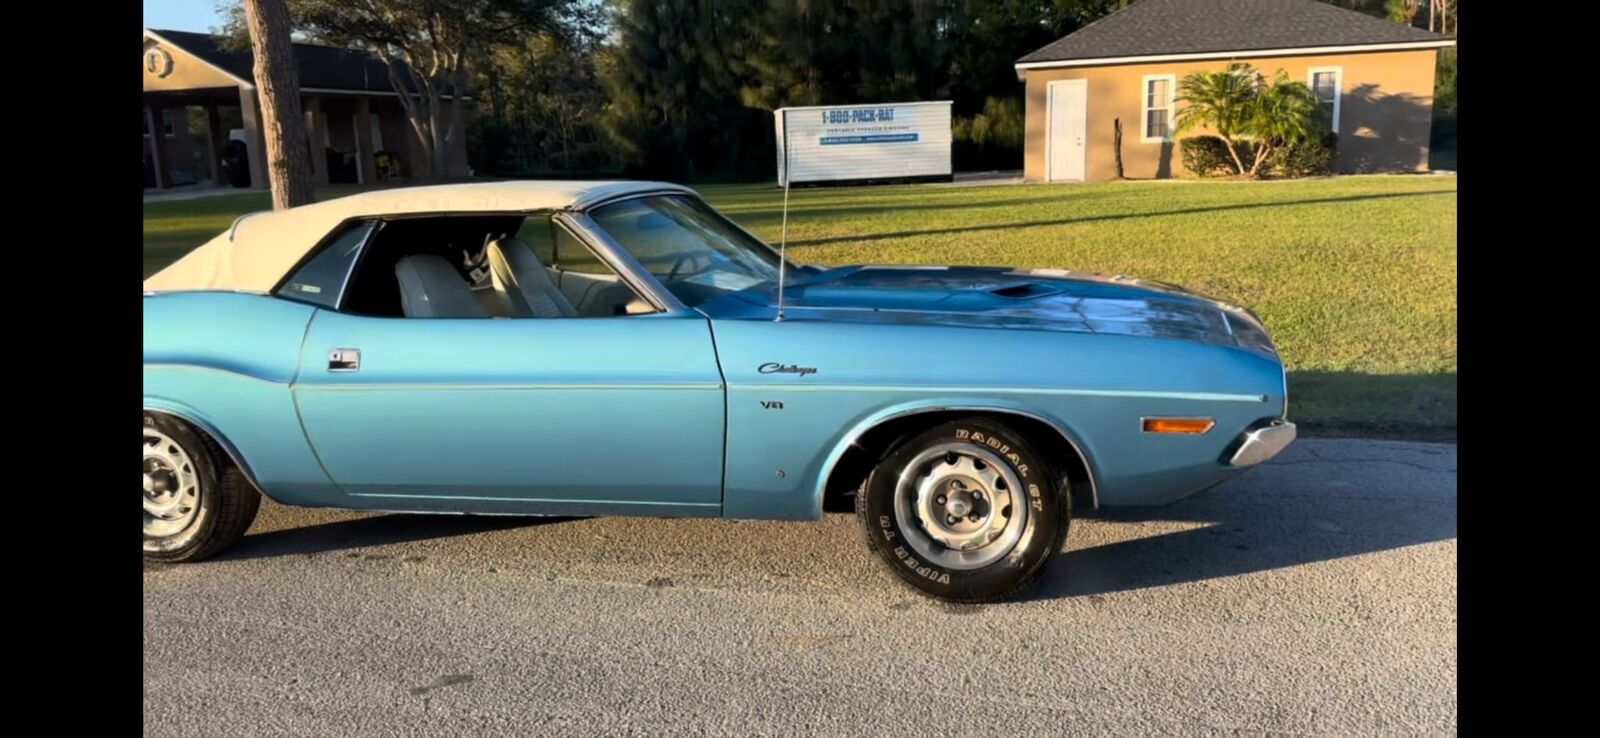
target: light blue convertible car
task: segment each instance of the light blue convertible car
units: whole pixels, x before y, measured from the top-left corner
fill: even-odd
[[[433,513],[688,516],[806,520],[853,506],[870,547],[899,578],[940,599],[977,602],[1013,596],[1035,580],[1065,539],[1073,510],[1175,501],[1270,458],[1291,441],[1283,364],[1258,318],[1245,309],[1133,278],[991,267],[808,266],[791,263],[679,185],[649,182],[506,182],[386,190],[243,219],[144,283],[144,556],[157,561],[202,560],[242,537],[263,494],[288,505]]]

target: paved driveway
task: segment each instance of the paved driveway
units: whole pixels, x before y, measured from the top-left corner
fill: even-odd
[[[248,538],[217,561],[145,570],[145,728],[151,735],[288,734],[525,734],[942,735],[1306,733],[1329,734],[1440,734],[1456,730],[1456,450],[1454,445],[1305,439],[1262,468],[1173,506],[1082,518],[1033,600],[1005,605],[953,606],[926,600],[894,582],[864,550],[852,516],[831,515],[818,524],[632,519],[533,520],[360,514],[266,506]]]

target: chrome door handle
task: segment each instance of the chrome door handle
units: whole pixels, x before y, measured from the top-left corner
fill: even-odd
[[[360,366],[360,349],[341,348],[332,350],[329,355],[328,366],[328,372],[350,372],[357,371]]]

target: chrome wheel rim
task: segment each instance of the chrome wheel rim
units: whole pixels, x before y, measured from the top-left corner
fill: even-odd
[[[908,544],[920,555],[932,563],[951,570],[976,570],[999,560],[1014,550],[1027,524],[1028,508],[1022,483],[1011,466],[1000,457],[975,443],[955,442],[934,446],[918,455],[902,469],[893,500],[900,530]]]
[[[149,538],[165,538],[181,532],[193,523],[198,514],[200,490],[199,477],[194,461],[187,451],[173,439],[160,431],[148,427],[144,428],[144,496],[144,537]]]

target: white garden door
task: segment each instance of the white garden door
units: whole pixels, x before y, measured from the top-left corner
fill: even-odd
[[[1080,181],[1085,180],[1087,79],[1052,81],[1048,83],[1048,123],[1047,152],[1049,181]]]

